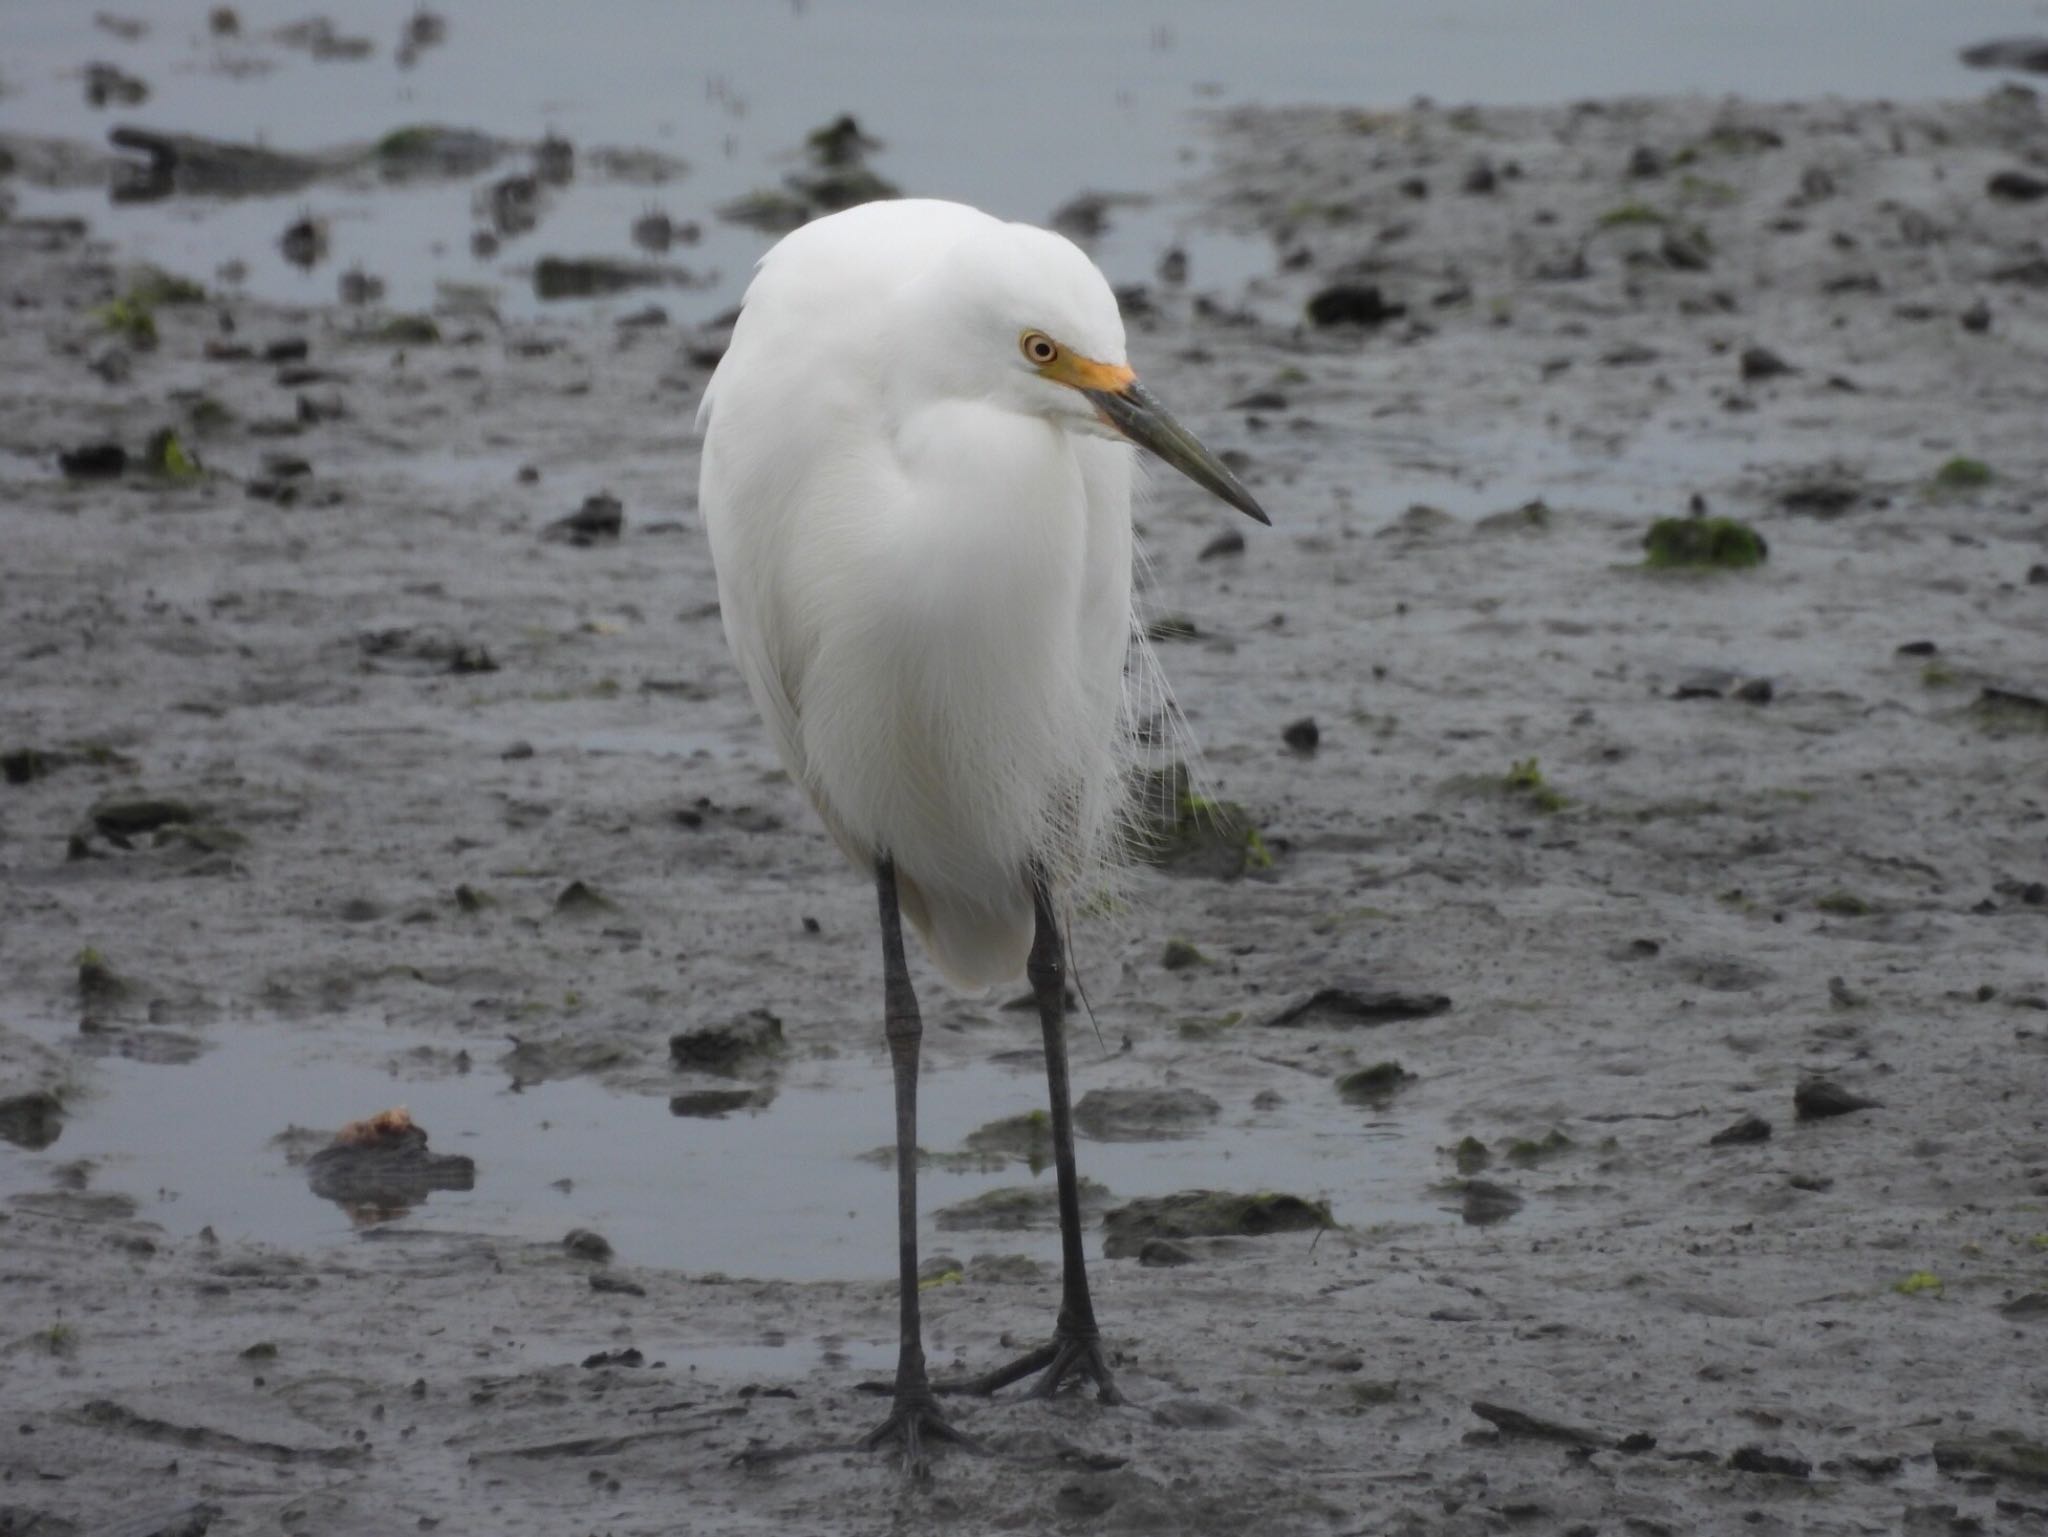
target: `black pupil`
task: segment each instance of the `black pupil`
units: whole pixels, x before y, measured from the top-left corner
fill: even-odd
[[[1033,340],[1032,349],[1033,355],[1041,361],[1049,361],[1054,353],[1053,345],[1045,338],[1040,337]]]

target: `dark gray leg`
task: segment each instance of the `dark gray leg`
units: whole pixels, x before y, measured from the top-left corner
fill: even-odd
[[[1041,1020],[1046,1061],[1063,1254],[1062,1300],[1053,1339],[1020,1359],[951,1390],[988,1394],[1042,1369],[1033,1396],[1050,1397],[1076,1371],[1095,1381],[1101,1401],[1115,1405],[1123,1402],[1102,1349],[1087,1282],[1064,1033],[1065,968],[1059,923],[1044,881],[1034,878],[1035,933],[1028,963],[1028,974]]]
[[[919,1477],[927,1473],[924,1437],[956,1442],[977,1450],[983,1449],[941,1419],[928,1379],[922,1346],[917,1241],[916,1095],[922,1020],[906,968],[894,862],[884,857],[878,864],[877,884],[885,965],[885,1028],[894,1074],[900,1282],[900,1349],[892,1413],[862,1444],[868,1449],[894,1439],[902,1442],[906,1468]]]

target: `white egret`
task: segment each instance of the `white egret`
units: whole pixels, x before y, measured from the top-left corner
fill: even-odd
[[[1063,1245],[1063,1297],[1051,1343],[972,1385],[987,1392],[1039,1370],[1045,1395],[1078,1372],[1118,1402],[1092,1310],[1084,1264],[1063,1031],[1062,899],[1112,851],[1124,793],[1125,661],[1131,644],[1134,441],[1260,522],[1268,521],[1251,494],[1147,393],[1128,364],[1120,308],[1100,270],[1065,237],[948,202],[904,199],[857,206],[793,231],[763,257],[701,408],[701,498],[729,644],[783,762],[847,857],[877,885],[885,965],[885,1030],[894,1069],[902,1337],[892,1413],[865,1444],[895,1439],[918,1467],[925,1436],[961,1440],[939,1414],[922,1355],[916,1245],[916,1085],[921,1024],[904,957],[900,914],[909,918],[942,974],[977,988],[1028,973],[1044,1033]]]

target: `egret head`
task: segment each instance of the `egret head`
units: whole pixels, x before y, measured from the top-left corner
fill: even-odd
[[[905,301],[916,306],[924,363],[933,370],[932,384],[1050,421],[1066,430],[1129,440],[1149,449],[1213,494],[1262,523],[1269,521],[1252,495],[1220,460],[1187,431],[1143,385],[1127,361],[1124,326],[1115,296],[1099,269],[1075,244],[1059,235],[1030,225],[995,223],[950,247],[924,279],[906,286]]]

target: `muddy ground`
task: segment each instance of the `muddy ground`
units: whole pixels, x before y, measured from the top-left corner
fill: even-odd
[[[1132,304],[1134,360],[1205,438],[1237,452],[1276,525],[1218,553],[1228,516],[1184,484],[1161,483],[1144,517],[1167,661],[1218,793],[1246,807],[1267,851],[1241,879],[1147,873],[1128,914],[1080,928],[1080,960],[1108,1050],[1077,1032],[1077,1087],[1194,1090],[1220,1107],[1191,1147],[1283,1118],[1383,1118],[1435,1220],[1386,1221],[1341,1169],[1323,1183],[1336,1228],[1185,1245],[1187,1264],[1097,1259],[1097,1301],[1132,1404],[961,1402],[957,1421],[1010,1455],[941,1458],[928,1488],[853,1452],[749,1465],[738,1452],[851,1439],[882,1411],[833,1341],[887,1339],[894,1310],[886,1232],[855,1279],[801,1283],[665,1268],[484,1229],[295,1249],[181,1230],[147,1171],[69,1159],[110,1059],[174,1075],[253,1027],[302,1041],[306,1060],[391,1059],[391,1102],[458,1062],[509,1080],[585,1074],[626,1099],[678,1092],[669,1035],[772,1010],[793,1063],[880,1060],[872,906],[782,777],[723,651],[694,496],[692,414],[720,336],[619,323],[629,307],[531,323],[447,314],[408,341],[358,312],[159,302],[148,350],[94,313],[132,285],[82,231],[0,222],[0,746],[16,756],[0,795],[0,1095],[15,1097],[0,1234],[0,1531],[319,1532],[1947,1532],[2048,1530],[2048,665],[2048,121],[2031,95],[1944,106],[1626,101],[1536,111],[1252,112],[1220,121],[1217,173],[1182,196],[1274,242],[1273,274],[1239,293],[1162,280]],[[987,1234],[924,1300],[935,1363],[974,1368],[1050,1325],[1054,1274]],[[1644,532],[1697,499],[1765,537],[1766,564],[1707,573],[1645,569]],[[927,1058],[940,1071],[1032,1047],[1032,1021],[927,982]],[[1377,1026],[1282,1006],[1324,986],[1445,995],[1449,1010]],[[167,425],[203,472],[67,479],[58,452],[110,440],[136,460]],[[623,504],[623,534],[583,546],[542,532],[602,489]],[[1405,1072],[1371,1108],[1346,1102],[1335,1080],[1387,1060]],[[1876,1105],[1801,1119],[1794,1093],[1816,1076]],[[687,1344],[823,1340],[782,1367]],[[1312,715],[1320,745],[1291,749],[1282,730]]]

